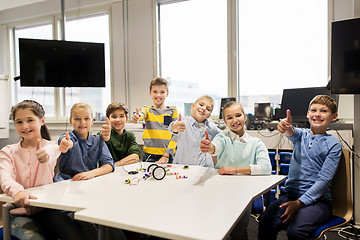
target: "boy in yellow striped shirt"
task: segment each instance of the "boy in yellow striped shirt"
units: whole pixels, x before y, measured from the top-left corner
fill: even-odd
[[[168,163],[172,163],[174,152],[175,154],[176,142],[176,135],[174,135],[168,131],[168,127],[171,122],[178,120],[178,112],[176,107],[168,107],[163,103],[168,95],[168,83],[164,78],[156,77],[150,83],[150,89],[149,94],[153,101],[153,106],[142,108],[140,112],[138,108],[132,117],[132,122],[135,123],[144,119],[146,125],[143,133],[144,149],[144,161],[155,162],[161,164]]]

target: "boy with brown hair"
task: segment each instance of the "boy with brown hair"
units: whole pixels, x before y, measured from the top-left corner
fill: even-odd
[[[173,155],[175,153],[176,143],[176,137],[168,131],[168,127],[171,122],[178,119],[178,112],[176,108],[165,106],[165,100],[169,93],[167,80],[163,78],[157,77],[150,82],[150,87],[149,94],[153,101],[153,106],[142,108],[140,112],[139,112],[138,108],[132,117],[132,122],[135,123],[144,119],[146,125],[143,133],[144,149],[144,161],[155,162],[161,164],[169,162],[172,163]]]
[[[334,99],[326,95],[318,95],[311,100],[307,115],[310,125],[310,129],[306,129],[296,128],[292,126],[292,119],[290,110],[287,110],[287,117],[280,122],[278,126],[278,131],[288,137],[293,143],[293,152],[290,164],[288,179],[285,184],[285,190],[276,201],[272,203],[260,217],[259,220],[258,239],[276,239],[278,232],[283,229],[287,230],[288,239],[312,239],[316,230],[330,219],[332,214],[331,196],[330,187],[340,159],[342,147],[338,140],[333,136],[326,133],[326,131],[331,122],[336,120],[338,116],[337,111],[337,105]]]
[[[115,162],[116,167],[133,163],[139,161],[140,151],[138,144],[137,144],[135,135],[130,131],[125,130],[124,128],[129,116],[128,115],[128,108],[124,103],[113,102],[107,107],[106,112],[106,124],[103,125],[101,132],[98,133],[102,138],[108,147]]]

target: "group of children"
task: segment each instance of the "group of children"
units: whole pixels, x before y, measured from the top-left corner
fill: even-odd
[[[76,223],[64,212],[53,210],[35,209],[29,205],[29,199],[37,198],[27,193],[24,189],[69,179],[76,181],[89,179],[114,171],[115,167],[139,161],[140,151],[133,133],[123,129],[130,115],[126,105],[119,103],[111,103],[106,110],[106,123],[97,135],[91,135],[90,130],[94,120],[91,108],[88,104],[78,103],[72,106],[70,113],[70,121],[73,131],[62,134],[57,143],[51,141],[45,123],[44,109],[36,101],[26,100],[13,107],[12,114],[16,130],[22,140],[18,143],[4,147],[0,152],[0,180],[3,191],[14,198],[15,205],[19,208],[12,212],[11,223],[11,233],[21,239],[79,239],[84,238]],[[153,106],[136,110],[132,117],[133,124],[142,120],[146,123],[143,135],[144,146],[143,160],[161,164],[170,163],[215,167],[221,175],[226,174],[271,175],[271,164],[266,146],[261,140],[246,133],[245,127],[246,115],[241,104],[237,102],[228,102],[223,109],[224,122],[228,128],[222,131],[213,123],[208,120],[214,107],[214,100],[209,96],[202,96],[193,103],[191,116],[181,116],[175,107],[166,107],[164,103],[169,93],[167,81],[161,77],[151,80],[149,93],[153,101]],[[275,202],[270,205],[260,217],[258,239],[276,239],[277,233],[282,229],[287,229],[289,239],[310,239],[317,228],[331,217],[331,199],[330,190],[331,180],[335,173],[341,154],[341,144],[332,136],[325,133],[330,123],[337,119],[337,104],[331,97],[322,95],[314,98],[310,103],[308,113],[310,129],[299,129],[292,126],[291,114],[288,110],[286,119],[281,120],[277,130],[288,137],[294,145],[289,174],[285,190]],[[247,209],[229,236],[233,239],[247,239],[247,228],[251,209]],[[54,168],[58,158],[60,170],[54,178]]]

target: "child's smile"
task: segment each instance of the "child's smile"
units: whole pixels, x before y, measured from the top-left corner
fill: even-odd
[[[73,110],[73,115],[70,119],[70,123],[73,127],[76,133],[82,138],[87,139],[88,133],[89,132],[94,120],[93,119],[88,109],[84,109],[80,108],[74,111]]]
[[[312,104],[307,114],[311,128],[313,133],[324,133],[331,122],[336,120],[337,116],[337,114],[333,114],[327,106],[320,104]]]

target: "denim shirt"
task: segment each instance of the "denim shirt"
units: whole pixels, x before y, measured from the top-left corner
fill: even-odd
[[[73,132],[69,132],[70,137],[73,142],[73,147],[65,153],[61,153],[59,160],[59,166],[60,172],[55,176],[54,180],[55,182],[70,179],[77,174],[83,172],[89,171],[95,169],[109,163],[113,168],[113,172],[115,167],[114,165],[114,161],[108,148],[105,143],[99,135],[88,135],[88,139],[86,140],[78,136],[75,131],[71,131]],[[65,134],[64,134],[59,137],[58,143],[60,143]]]

